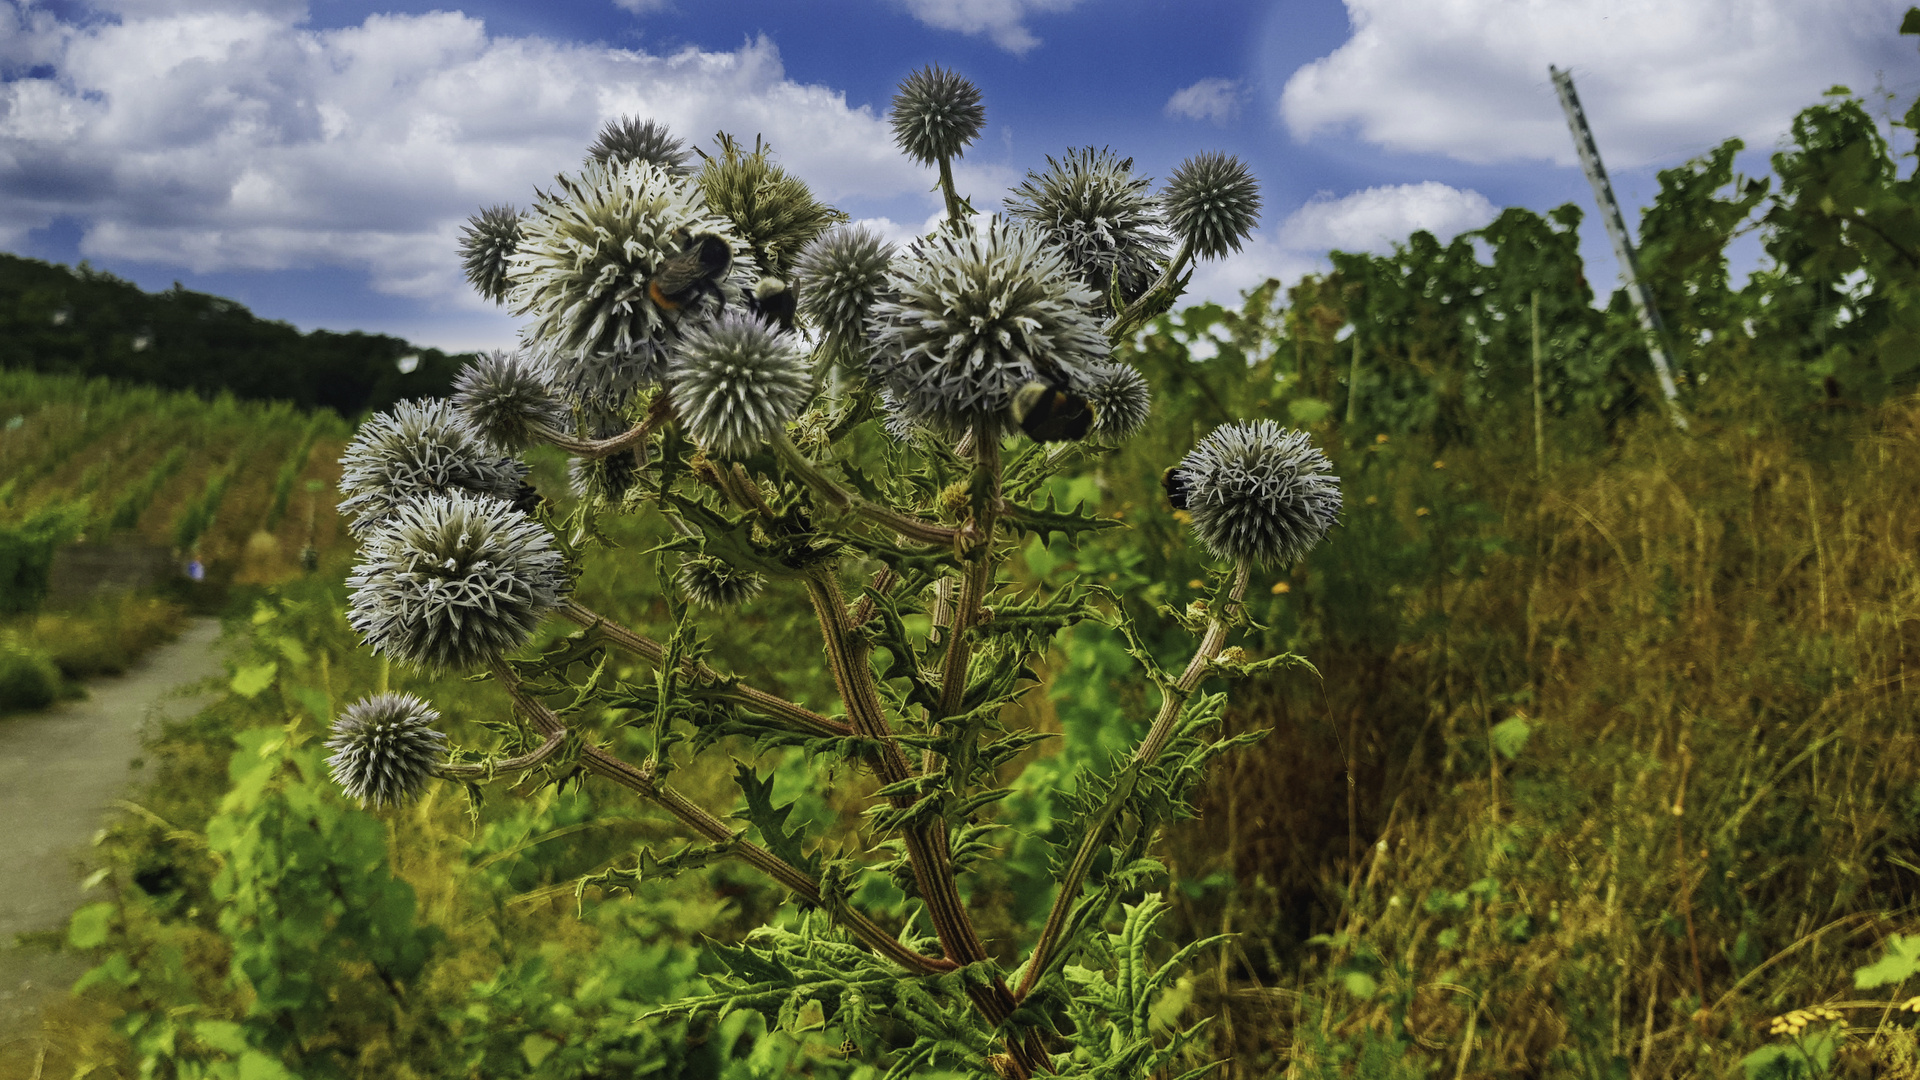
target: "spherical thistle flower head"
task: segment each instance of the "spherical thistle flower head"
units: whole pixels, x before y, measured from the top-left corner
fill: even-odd
[[[874,374],[908,416],[953,436],[974,424],[983,424],[996,436],[1012,429],[1007,411],[1016,390],[1037,379],[1071,386],[1082,384],[1088,367],[1107,358],[1108,343],[1093,312],[1094,294],[1075,279],[1060,248],[1045,241],[1038,231],[991,218],[966,231],[942,231],[923,239],[895,260],[887,280],[892,295],[876,303],[873,310]]]
[[[542,619],[562,602],[569,586],[564,559],[545,528],[499,499],[456,492],[428,495],[409,502],[365,538],[360,560],[349,577],[349,623],[375,651],[423,668],[468,669],[486,663],[526,643]]]
[[[565,433],[571,424],[571,412],[550,385],[545,367],[526,353],[495,350],[481,354],[456,375],[451,400],[454,408],[467,423],[497,447],[515,451],[542,440],[545,433]]]
[[[1151,412],[1151,391],[1146,379],[1135,367],[1122,363],[1115,362],[1093,366],[1080,392],[1096,410],[1092,433],[1107,442],[1116,442],[1129,438],[1145,426]]]
[[[364,807],[405,803],[418,798],[446,758],[446,736],[433,727],[441,715],[423,699],[407,693],[384,693],[365,697],[346,708],[334,721],[325,747],[335,752],[328,759],[331,776]]]
[[[520,244],[522,220],[517,210],[507,204],[487,208],[469,218],[462,231],[459,247],[465,277],[483,297],[496,303],[504,303],[510,286],[508,274],[509,260]]]
[[[675,579],[682,592],[693,602],[708,608],[723,608],[737,606],[749,600],[760,592],[766,583],[765,575],[739,569],[711,556],[693,556],[682,560]]]
[[[728,220],[766,272],[780,278],[790,274],[794,257],[826,228],[849,220],[845,213],[817,201],[804,182],[773,163],[771,147],[758,142],[750,153],[731,137],[723,133],[719,139],[719,154],[709,157],[696,180],[710,211]]]
[[[1124,300],[1131,301],[1151,287],[1168,255],[1169,242],[1158,200],[1150,190],[1150,179],[1132,174],[1132,159],[1119,160],[1109,149],[1088,147],[1069,150],[1059,162],[1050,157],[1045,174],[1029,173],[1005,204],[1008,216],[1038,228],[1065,251],[1078,276],[1106,303],[1116,283]]]
[[[1216,258],[1238,250],[1255,226],[1262,203],[1256,179],[1238,158],[1210,151],[1186,160],[1173,174],[1164,195],[1165,212],[1175,232],[1198,258]]]
[[[510,261],[513,285],[507,300],[512,311],[529,319],[523,333],[550,365],[557,388],[572,400],[611,410],[624,406],[636,388],[663,377],[667,354],[681,324],[708,320],[720,305],[739,301],[760,274],[726,223],[709,213],[693,183],[676,178],[652,163],[638,160],[626,163],[590,162],[578,177],[560,176],[553,191],[541,195],[523,227],[521,245]],[[649,285],[682,271],[706,237],[714,237],[730,256],[715,277],[703,278],[696,258],[688,282],[674,285],[676,297],[666,301]]]
[[[844,348],[864,352],[867,318],[875,303],[885,294],[888,270],[894,255],[894,246],[866,227],[839,227],[822,234],[803,249],[795,263],[794,278],[799,313]]]
[[[1261,565],[1294,562],[1321,541],[1336,521],[1342,502],[1338,478],[1329,474],[1330,461],[1310,445],[1306,433],[1284,429],[1272,421],[1223,425],[1204,438],[1177,468],[1194,532],[1216,557],[1234,560],[1246,559]]]
[[[732,459],[748,455],[785,430],[786,423],[803,410],[813,387],[807,352],[793,335],[781,332],[744,313],[726,312],[713,324],[688,330],[669,368],[673,399],[681,421],[694,440],[715,456]]]
[[[945,159],[957,158],[984,126],[985,114],[979,90],[969,80],[935,65],[918,70],[902,82],[892,101],[889,117],[897,145],[911,157],[923,164],[936,164]]]
[[[459,490],[510,500],[517,497],[528,468],[515,458],[501,456],[446,400],[424,399],[399,402],[391,411],[374,415],[363,423],[343,455],[339,511],[350,518],[349,528],[358,535],[372,528],[406,502],[429,493]]]
[[[588,161],[621,165],[636,161],[647,162],[674,176],[685,176],[691,172],[687,164],[689,155],[681,140],[673,137],[665,125],[631,116],[623,116],[609,121],[603,126],[588,153]]]

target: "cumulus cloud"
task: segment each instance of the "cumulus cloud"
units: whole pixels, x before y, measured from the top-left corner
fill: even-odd
[[[1022,56],[1041,42],[1024,24],[1028,14],[1052,14],[1065,12],[1077,5],[1081,0],[895,0],[911,15],[924,24],[937,29],[954,31],[971,36],[984,36],[1003,49]]]
[[[1334,249],[1357,252],[1384,252],[1419,229],[1431,232],[1444,242],[1463,231],[1485,226],[1498,212],[1487,198],[1476,191],[1458,189],[1436,181],[1423,183],[1373,187],[1341,197],[1319,196],[1291,214],[1280,228],[1280,242],[1290,250],[1323,252]]]
[[[576,168],[600,124],[623,113],[657,117],[689,141],[703,142],[717,130],[766,135],[785,164],[827,200],[920,198],[929,177],[895,152],[884,118],[847,104],[842,92],[786,79],[776,47],[762,38],[730,52],[683,51],[664,55],[539,39],[490,36],[481,21],[456,12],[372,16],[356,27],[318,31],[304,28],[305,9],[248,3],[180,12],[164,0],[117,0],[124,12],[117,21],[61,22],[39,10],[0,4],[0,61],[21,76],[0,85],[0,244],[11,244],[60,216],[83,222],[82,253],[213,270],[326,266],[364,269],[379,291],[475,308],[481,303],[460,280],[456,250],[460,224],[480,206],[504,201],[523,205],[560,170]]]
[[[1347,131],[1389,150],[1445,154],[1474,164],[1531,159],[1570,165],[1576,160],[1547,72],[1549,63],[1573,71],[1587,115],[1610,166],[1631,166],[1702,149],[1735,134],[1762,148],[1786,131],[1793,115],[1835,82],[1867,91],[1880,70],[1912,69],[1911,45],[1893,34],[1908,0],[1695,0],[1682,4],[1664,0],[1345,0],[1353,33],[1336,51],[1297,70],[1286,84],[1277,108],[1292,134],[1303,139],[1322,131]]]
[[[673,6],[672,0],[614,0],[615,6],[627,11],[636,15],[647,15],[670,10]]]
[[[1176,92],[1169,100],[1164,108],[1165,114],[1171,117],[1181,117],[1223,125],[1231,119],[1237,111],[1242,97],[1242,89],[1238,81],[1221,78],[1206,78]]]

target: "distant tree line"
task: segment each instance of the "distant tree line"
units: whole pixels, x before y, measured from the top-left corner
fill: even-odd
[[[107,378],[214,395],[224,390],[244,399],[289,401],[304,408],[329,407],[348,417],[385,408],[403,398],[445,394],[463,358],[385,335],[317,330],[304,334],[285,322],[258,318],[236,301],[180,288],[154,293],[83,263],[75,268],[0,253],[0,367]]]

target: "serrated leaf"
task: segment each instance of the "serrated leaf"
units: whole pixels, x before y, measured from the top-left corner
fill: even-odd
[[[799,828],[789,831],[785,826],[795,804],[773,805],[773,774],[762,780],[750,764],[737,763],[735,778],[745,797],[747,805],[745,811],[739,814],[760,830],[765,847],[784,860],[811,876],[818,877],[821,858],[818,853],[808,854],[801,848],[806,830]]]

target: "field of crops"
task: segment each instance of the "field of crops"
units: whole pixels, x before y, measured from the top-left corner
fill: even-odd
[[[59,517],[88,541],[137,540],[166,547],[183,563],[197,557],[215,584],[268,582],[298,573],[302,548],[334,549],[341,535],[329,493],[349,426],[332,411],[305,412],[286,404],[242,402],[226,395],[209,401],[193,394],[12,370],[0,370],[0,528]]]

